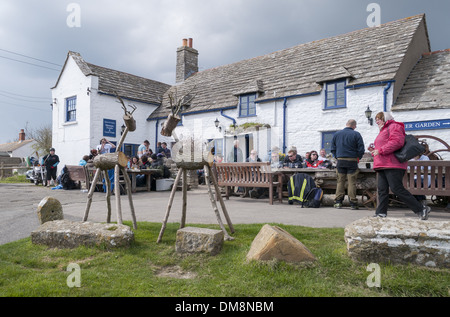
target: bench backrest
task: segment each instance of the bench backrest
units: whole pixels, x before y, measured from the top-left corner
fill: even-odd
[[[220,185],[233,184],[239,183],[246,184],[267,184],[272,182],[271,166],[269,162],[255,162],[253,163],[216,163],[215,168],[217,172],[217,180]]]
[[[70,178],[74,181],[79,181],[88,182],[87,177],[86,170],[84,166],[72,165],[66,165],[67,171],[69,172]]]
[[[408,161],[408,170],[403,180],[405,188],[414,195],[427,195],[450,196],[450,161],[434,160],[428,161]]]

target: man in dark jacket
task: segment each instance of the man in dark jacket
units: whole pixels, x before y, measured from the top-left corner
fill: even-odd
[[[356,196],[356,183],[359,172],[358,163],[365,151],[363,140],[359,132],[355,131],[356,127],[356,122],[354,119],[350,119],[343,130],[336,132],[332,140],[331,152],[337,160],[337,186],[336,190],[335,203],[334,207],[340,209],[342,206],[342,202],[345,196],[345,182],[348,181],[348,194],[352,210],[353,209],[359,209]]]
[[[55,183],[57,175],[57,165],[58,165],[60,161],[58,155],[55,154],[55,150],[56,149],[52,148],[49,151],[50,153],[43,157],[43,165],[45,166],[47,174],[47,181],[46,185],[47,187],[51,185],[56,185]]]

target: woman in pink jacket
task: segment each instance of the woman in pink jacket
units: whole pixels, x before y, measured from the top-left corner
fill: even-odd
[[[375,119],[380,131],[376,139],[374,145],[369,146],[369,150],[374,158],[374,163],[373,167],[377,173],[378,179],[378,197],[379,203],[376,210],[375,217],[386,217],[389,200],[389,189],[400,199],[415,213],[423,220],[427,220],[431,208],[428,206],[424,206],[419,202],[415,198],[409,191],[405,189],[402,182],[408,163],[400,163],[395,156],[394,152],[403,147],[405,139],[405,129],[404,124],[400,122],[396,122],[390,114],[385,112],[381,112],[376,115]]]

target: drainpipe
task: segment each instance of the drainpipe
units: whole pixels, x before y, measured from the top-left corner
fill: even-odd
[[[283,103],[283,153],[285,153],[286,145],[286,115],[287,101],[287,97],[285,97]]]
[[[384,90],[384,100],[383,111],[386,112],[387,110],[387,96],[388,92],[391,87],[392,83],[390,80]]]
[[[223,113],[224,110],[221,110],[220,113],[223,117],[227,118],[233,121],[233,125],[236,125],[236,120],[233,118],[228,116]]]
[[[155,134],[155,153],[156,151],[156,146],[158,142],[158,129],[159,119],[156,119]]]

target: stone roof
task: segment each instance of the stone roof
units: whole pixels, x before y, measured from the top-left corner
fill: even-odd
[[[23,146],[33,142],[35,141],[32,139],[27,139],[29,140],[24,140],[20,142],[18,142],[20,141],[1,144],[0,145],[0,152],[12,152],[18,149]]]
[[[421,23],[425,23],[425,15],[421,14],[371,28],[367,28],[349,33],[300,45],[262,56],[202,71],[191,76],[182,83],[172,87],[169,91],[177,90],[177,95],[181,95],[195,87],[191,94],[195,96],[185,114],[194,111],[201,111],[237,107],[239,93],[259,92],[257,100],[261,100],[318,92],[322,91],[322,82],[337,79],[348,78],[351,85],[393,80],[400,68],[415,33]],[[150,115],[149,119],[166,117],[171,112],[166,92],[163,100],[163,104]]]
[[[424,54],[422,58],[417,64],[412,71],[401,91],[392,109],[394,111],[432,109],[439,109],[450,108],[450,49],[446,50]]]
[[[162,96],[170,87],[170,85],[149,79],[137,76],[123,72],[99,66],[86,62],[79,53],[70,51],[69,50],[68,57],[71,56],[77,64],[85,76],[93,75],[99,77],[99,83],[98,92],[103,94],[114,95],[114,90],[123,98],[136,101],[158,105],[161,105]]]

